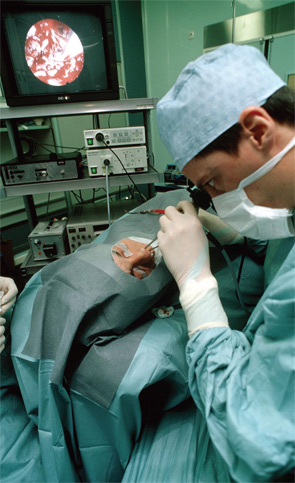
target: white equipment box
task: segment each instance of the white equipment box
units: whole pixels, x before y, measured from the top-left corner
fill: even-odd
[[[111,149],[95,149],[86,151],[89,176],[106,176],[106,165],[108,165],[108,174],[111,175],[147,172],[148,170],[147,153],[146,146],[136,146],[132,147],[124,147]]]
[[[84,130],[84,140],[86,148],[103,148],[107,145],[109,146],[132,145],[145,144],[146,140],[145,135],[145,130],[144,126],[113,128],[90,130]]]
[[[82,245],[90,243],[100,234],[108,228],[109,226],[107,207],[105,203],[99,203],[101,204],[79,205],[75,206],[74,210],[68,221],[67,226],[68,239],[71,253],[72,253]],[[129,211],[139,206],[139,201],[131,199],[133,200],[124,200],[113,202],[110,204],[111,217],[112,222],[125,214],[125,210]]]
[[[36,261],[61,258],[68,253],[68,242],[66,236],[66,220],[53,220],[51,221],[39,222],[37,225],[28,237],[29,242],[34,261]]]

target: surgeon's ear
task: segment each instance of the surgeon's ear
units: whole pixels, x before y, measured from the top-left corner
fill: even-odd
[[[272,118],[263,107],[253,106],[249,106],[242,111],[239,120],[239,124],[242,126],[243,132],[249,139],[255,148],[261,150],[268,150],[272,147],[274,136],[274,130],[275,124]]]

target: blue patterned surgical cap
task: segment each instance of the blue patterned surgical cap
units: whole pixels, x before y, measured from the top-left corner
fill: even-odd
[[[157,105],[157,120],[161,139],[168,149],[175,163],[180,170],[197,154],[225,131],[238,122],[240,114],[246,106],[255,105],[260,106],[264,104],[268,97],[285,84],[272,70],[263,55],[257,48],[245,45],[227,44],[203,56],[188,64],[180,74],[175,84]]]

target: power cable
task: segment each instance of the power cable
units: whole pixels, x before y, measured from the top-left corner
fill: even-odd
[[[111,147],[107,145],[103,139],[102,140],[102,141],[106,148],[110,150],[118,160],[120,163],[122,167],[125,172],[136,189],[138,193],[140,196],[142,202],[146,201],[143,196],[133,179],[132,179],[130,175],[127,171],[124,165],[116,153]]]

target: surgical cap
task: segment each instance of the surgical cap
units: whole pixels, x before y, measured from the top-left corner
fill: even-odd
[[[157,105],[157,119],[160,136],[170,153],[175,163],[180,170],[195,156],[214,140],[237,122],[243,109],[251,105],[263,105],[267,99],[271,95],[285,84],[279,76],[271,69],[264,56],[257,48],[245,45],[226,44],[218,49],[203,55],[194,61],[189,63],[180,74],[175,84]]]

